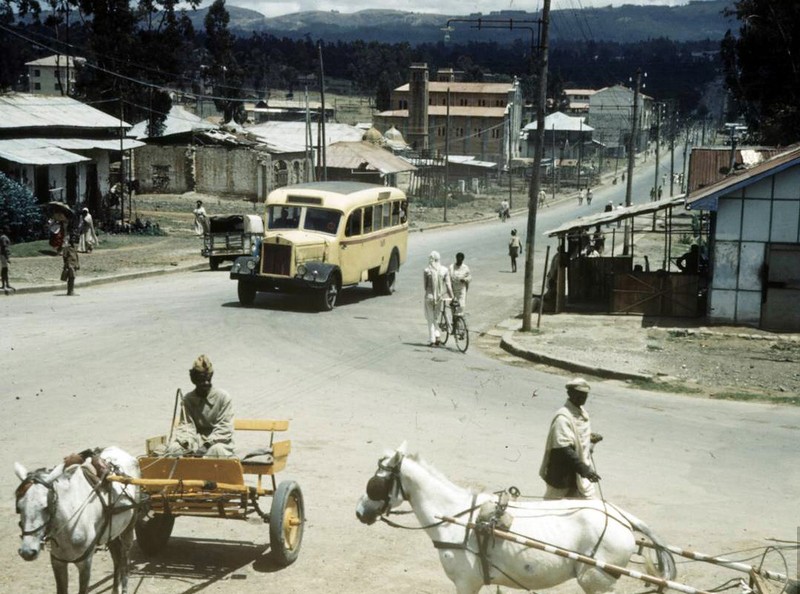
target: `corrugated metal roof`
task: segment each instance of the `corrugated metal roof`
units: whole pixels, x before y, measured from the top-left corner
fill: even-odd
[[[339,142],[326,147],[326,165],[329,167],[347,169],[363,169],[369,171],[379,171],[382,175],[417,170],[414,166],[407,161],[396,156],[392,153],[369,142],[361,141],[357,142]]]
[[[115,128],[129,128],[130,124],[125,123],[94,108],[68,97],[58,96],[45,96],[21,93],[0,94],[0,128],[4,129],[49,127],[102,129]]]
[[[694,147],[691,152],[688,170],[688,190],[690,194],[695,191],[718,182],[726,177],[731,161],[731,147]],[[734,170],[755,165],[783,152],[778,148],[741,148],[736,150]]]
[[[213,124],[208,122],[179,105],[173,105],[167,115],[164,125],[163,133],[157,138],[161,138],[173,135],[189,133],[198,130],[212,130],[218,128]],[[147,120],[143,120],[134,125],[128,134],[139,139],[145,139],[150,137],[147,134]]]
[[[690,194],[687,201],[687,210],[716,210],[719,198],[725,195],[730,194],[786,169],[800,164],[800,145],[794,145],[767,160],[760,163],[748,169],[737,171],[710,185],[700,189]]]
[[[26,66],[37,66],[66,68],[68,63],[67,56],[63,55],[54,54],[52,55],[25,63]],[[80,57],[75,57],[69,56],[69,64],[70,68],[75,68],[77,62],[79,64],[86,61],[85,59]]]
[[[506,112],[506,108],[502,107],[484,107],[454,106],[450,105],[450,117],[475,117],[494,118],[501,119],[505,117]],[[447,117],[447,107],[436,105],[428,107],[428,116]],[[384,117],[389,117],[408,118],[408,110],[391,110],[382,112],[377,115]]]
[[[0,157],[15,163],[26,165],[53,165],[70,164],[85,161],[91,161],[91,159],[53,146],[37,147],[9,147],[6,141],[0,141]]]
[[[26,138],[24,139],[6,139],[0,140],[0,157],[19,164],[52,165],[90,161],[89,158],[69,151],[82,151],[95,149],[110,150],[120,150],[120,140],[105,140],[70,138]],[[123,143],[123,149],[127,150],[144,146],[144,143],[131,139],[125,139]]]
[[[268,122],[246,128],[247,132],[255,137],[260,142],[276,152],[304,152],[306,145],[306,124],[302,122]],[[362,140],[364,132],[356,127],[345,124],[327,123],[325,127],[325,138],[327,147],[336,142],[349,141],[353,142]],[[317,147],[317,125],[315,124],[311,126],[312,147]]]
[[[428,86],[429,93],[446,93],[448,89],[453,93],[467,93],[507,95],[514,87],[514,83],[494,83],[472,82],[451,82],[429,81]],[[395,89],[395,92],[409,92],[409,82]]]
[[[685,195],[680,195],[669,199],[632,205],[628,207],[616,208],[611,211],[598,213],[578,218],[564,223],[558,227],[543,233],[548,236],[560,235],[571,231],[610,223],[629,218],[679,206],[685,203]]]

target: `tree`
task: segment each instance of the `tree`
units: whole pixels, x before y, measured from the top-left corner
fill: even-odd
[[[205,18],[206,48],[211,57],[211,62],[208,73],[213,83],[216,108],[223,112],[224,122],[235,121],[242,124],[244,118],[244,107],[241,100],[236,100],[241,97],[242,75],[234,54],[234,39],[228,28],[230,17],[225,5],[225,0],[214,0]]]
[[[42,235],[44,217],[35,197],[29,188],[13,180],[4,174],[0,172],[0,221],[9,226],[11,237],[17,242],[21,242],[39,239]]]
[[[721,44],[726,84],[736,103],[737,115],[743,115],[751,132],[763,143],[782,145],[793,143],[800,139],[800,36],[795,34],[800,28],[800,4],[793,0],[737,0],[727,14],[735,17],[742,23],[737,36],[729,30]]]

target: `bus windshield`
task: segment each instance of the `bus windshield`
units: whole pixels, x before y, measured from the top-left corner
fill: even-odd
[[[338,211],[315,207],[276,205],[269,207],[267,216],[269,230],[288,229],[295,229],[301,226],[304,230],[336,235],[342,215],[342,213]]]

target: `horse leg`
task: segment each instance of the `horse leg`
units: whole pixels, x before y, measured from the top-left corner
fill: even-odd
[[[56,594],[68,594],[68,564],[56,559],[51,554],[50,558],[56,584]]]
[[[129,551],[132,545],[133,539],[133,524],[128,528],[117,538],[107,544],[113,560],[113,594],[127,594],[129,559]]]
[[[599,594],[613,591],[617,582],[617,578],[599,568],[589,565],[581,564],[577,572],[577,582],[586,594]]]
[[[90,554],[86,559],[76,564],[79,571],[79,594],[88,594],[89,589],[93,554]]]

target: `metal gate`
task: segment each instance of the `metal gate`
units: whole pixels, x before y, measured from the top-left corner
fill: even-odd
[[[696,275],[659,272],[631,272],[614,274],[614,284],[612,306],[612,313],[637,313],[645,315],[676,317],[694,317],[701,314],[700,300],[698,294],[698,285],[699,277]]]

